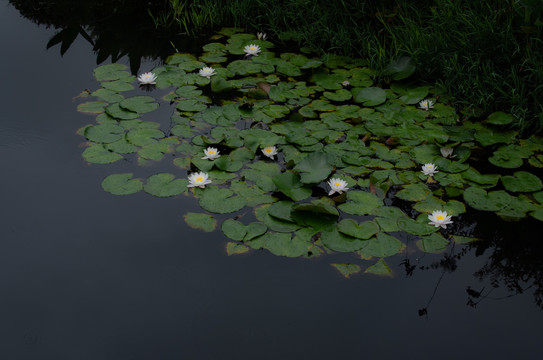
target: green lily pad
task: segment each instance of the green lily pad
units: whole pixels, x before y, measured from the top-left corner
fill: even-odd
[[[175,176],[173,174],[165,173],[161,173],[150,176],[147,180],[147,182],[144,186],[144,191],[154,196],[159,197],[169,197],[178,195],[188,190],[187,186],[189,182],[185,179],[175,179]]]
[[[113,103],[122,101],[124,98],[123,96],[114,91],[105,89],[104,88],[100,88],[92,93],[91,95],[100,99],[108,103]]]
[[[383,206],[383,200],[371,193],[363,191],[348,191],[347,194],[347,202],[338,206],[339,209],[344,212],[355,215],[365,215],[370,214],[375,211],[376,208]]]
[[[135,119],[139,117],[139,113],[130,111],[124,109],[120,107],[119,103],[115,103],[110,105],[105,108],[105,112],[110,116],[116,119],[121,120],[128,120]]]
[[[420,183],[414,184],[405,185],[402,190],[398,191],[396,194],[397,197],[403,200],[410,201],[421,201],[427,198],[431,192],[429,188],[425,184]]]
[[[248,241],[249,246],[260,248],[265,248],[275,255],[279,256],[296,257],[306,255],[313,246],[313,244],[305,239],[297,236],[292,238],[290,233],[267,233],[262,236],[249,242]]]
[[[109,64],[100,66],[94,69],[93,73],[96,80],[101,81],[110,81],[117,80],[129,77],[132,75],[127,71],[127,66],[123,64],[118,64]]]
[[[498,111],[493,113],[489,115],[486,121],[487,122],[496,125],[507,125],[514,121],[514,117],[510,114]]]
[[[437,233],[435,233],[428,236],[421,237],[416,243],[420,250],[424,252],[431,253],[437,253],[441,252],[446,249],[450,242],[441,235]]]
[[[385,233],[379,232],[376,237],[373,237],[367,241],[366,241],[364,245],[358,252],[364,259],[368,259],[372,257],[387,257],[395,255],[402,251],[404,247],[405,247],[401,241],[394,237]]]
[[[428,217],[426,214],[422,214],[415,220],[408,217],[404,217],[398,218],[397,222],[398,226],[401,230],[414,235],[427,235],[437,231],[439,229],[432,225],[428,225]]]
[[[253,239],[263,234],[267,231],[267,227],[263,223],[255,222],[245,225],[238,221],[233,219],[227,219],[222,223],[221,228],[222,232],[228,237],[233,240],[240,241],[248,241]]]
[[[335,251],[342,252],[350,252],[358,250],[362,248],[367,240],[362,240],[342,234],[337,229],[333,228],[333,229],[321,232],[321,240],[324,245],[330,249]]]
[[[196,213],[190,212],[184,215],[184,219],[187,224],[188,225],[193,228],[202,230],[205,232],[211,232],[215,230],[217,226],[217,222],[215,218],[208,214],[202,213]]]
[[[471,183],[475,183],[481,185],[491,187],[496,185],[501,175],[495,174],[487,174],[489,175],[480,174],[475,168],[471,167],[465,171],[461,173],[462,177],[467,181]]]
[[[378,259],[376,263],[367,268],[364,272],[365,273],[383,276],[393,276],[393,272],[385,261],[384,259]]]
[[[202,191],[202,195],[200,196],[199,203],[202,208],[210,212],[223,214],[235,212],[241,209],[246,205],[246,201],[243,197],[235,195],[234,192],[228,189],[211,187]]]
[[[98,114],[103,113],[106,106],[108,106],[108,102],[92,101],[90,102],[86,102],[78,105],[77,107],[77,111],[80,112],[90,114]]]
[[[484,190],[478,187],[472,186],[464,190],[463,197],[467,204],[476,209],[486,211],[498,211],[502,209],[508,205],[511,201],[511,196],[503,190],[493,191],[488,193]]]
[[[142,182],[138,179],[132,179],[133,173],[125,173],[123,174],[113,174],[106,177],[102,182],[102,187],[105,191],[115,195],[126,195],[133,194],[142,190],[143,186]]]
[[[363,103],[364,106],[376,106],[381,104],[386,101],[386,93],[383,89],[376,87],[368,87],[364,88],[355,88],[351,90],[354,97],[354,101],[359,103]]]
[[[338,263],[334,263],[330,265],[332,266],[337,270],[346,278],[348,278],[353,275],[360,272],[361,270],[360,266],[355,264]]]
[[[349,91],[344,89],[340,89],[334,92],[325,92],[324,91],[323,96],[330,100],[338,102],[341,102],[349,100],[352,96],[352,93]]]
[[[128,98],[123,100],[119,103],[120,107],[125,110],[137,113],[147,113],[156,110],[159,106],[159,104],[155,102],[154,98],[147,96],[136,96]]]
[[[312,194],[312,190],[301,183],[298,176],[291,172],[284,172],[272,178],[272,180],[278,190],[293,200],[298,201],[303,200],[307,198]]]
[[[359,224],[353,219],[342,219],[337,225],[338,231],[346,235],[357,238],[366,240],[379,232],[379,226],[375,222],[371,221],[366,221]]]
[[[82,156],[87,162],[97,164],[106,164],[115,162],[123,158],[123,156],[111,151],[107,149],[101,144],[93,144],[87,148],[83,151]]]
[[[303,183],[317,183],[327,178],[333,169],[332,165],[329,164],[327,155],[324,153],[316,152],[312,153],[303,159],[299,164],[295,166],[293,170],[300,172],[300,181]]]
[[[104,88],[111,91],[118,92],[129,91],[134,89],[133,85],[129,82],[128,83],[127,79],[131,80],[129,81],[133,80],[129,78],[124,78],[120,80],[111,81],[107,82],[102,82],[101,85]]]
[[[513,176],[502,176],[500,180],[506,189],[513,192],[533,192],[541,190],[543,187],[541,180],[536,176],[531,173],[524,171],[518,171],[513,174]]]
[[[110,143],[120,140],[125,130],[121,127],[117,125],[106,123],[87,127],[84,132],[84,135],[88,140],[99,143]]]
[[[242,244],[237,243],[233,242],[228,242],[226,245],[226,251],[228,256],[235,255],[243,254],[248,252],[249,250],[250,252],[250,248]]]

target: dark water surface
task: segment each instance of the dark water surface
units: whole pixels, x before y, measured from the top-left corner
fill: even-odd
[[[91,74],[97,60],[90,45],[79,37],[62,58],[56,48],[46,51],[46,44],[56,31],[35,25],[21,16],[6,0],[0,0],[0,38],[2,79],[0,137],[1,190],[0,281],[0,359],[110,360],[129,359],[442,359],[542,359],[543,314],[529,293],[498,300],[485,299],[475,308],[467,306],[466,287],[491,287],[472,276],[485,263],[488,252],[478,258],[472,250],[460,259],[456,271],[445,273],[432,299],[432,295],[443,273],[440,269],[418,270],[406,278],[400,257],[391,259],[396,277],[384,279],[367,275],[345,280],[329,266],[331,261],[357,261],[349,255],[335,255],[312,260],[288,259],[261,252],[229,257],[225,253],[226,240],[218,231],[209,235],[187,227],[181,217],[188,211],[197,211],[197,204],[191,197],[155,198],[142,192],[126,197],[109,195],[99,187],[103,178],[112,172],[111,165],[87,165],[81,157],[83,138],[75,134],[78,128],[95,120],[77,112],[73,98],[86,88],[98,87]],[[424,265],[440,259],[442,255],[424,255]],[[140,69],[147,71],[159,62],[145,62]],[[418,310],[428,305],[428,316],[419,316]],[[513,294],[498,288],[497,297]],[[121,163],[114,172],[124,172]]]

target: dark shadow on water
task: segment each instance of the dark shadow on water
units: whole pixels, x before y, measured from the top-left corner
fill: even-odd
[[[104,1],[84,1],[62,0],[54,1],[10,0],[10,4],[16,8],[22,15],[37,24],[55,28],[57,31],[47,44],[47,48],[59,48],[61,55],[65,54],[78,37],[82,37],[91,44],[96,55],[96,63],[101,64],[109,58],[114,63],[124,56],[128,57],[132,73],[137,74],[143,59],[164,59],[176,51],[185,52],[191,52],[200,51],[201,40],[180,34],[173,25],[169,30],[164,27],[157,28],[150,14],[157,14],[165,9],[167,1],[147,1],[143,0],[125,1],[120,0]]]

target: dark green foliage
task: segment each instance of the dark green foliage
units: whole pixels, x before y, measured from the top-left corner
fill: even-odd
[[[543,104],[537,99],[543,99],[543,34],[543,1],[499,0],[488,1],[448,0],[431,0],[413,1],[341,0],[331,5],[329,1],[319,0],[230,0],[226,1],[206,0],[181,1],[170,0],[172,16],[182,29],[192,35],[223,26],[239,26],[251,31],[265,32],[274,40],[291,41],[320,53],[332,53],[364,58],[377,73],[378,80],[382,83],[398,75],[390,74],[388,65],[406,55],[412,58],[417,70],[412,77],[432,84],[438,81],[456,100],[456,104],[463,109],[466,118],[483,116],[499,109],[513,114],[515,121],[511,126],[523,130],[541,130],[543,126]]]

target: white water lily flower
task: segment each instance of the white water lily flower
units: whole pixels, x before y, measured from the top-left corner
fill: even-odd
[[[265,33],[257,32],[257,39],[260,40],[265,40],[267,39],[267,35]]]
[[[431,215],[428,215],[428,219],[431,221],[428,224],[434,225],[436,227],[440,227],[440,226],[445,229],[446,229],[448,224],[452,224],[453,222],[451,219],[451,215],[447,215],[447,211],[443,211],[435,210],[437,211],[433,211]]]
[[[424,110],[428,110],[432,108],[433,108],[434,102],[431,100],[423,100],[419,102],[419,107]]]
[[[156,84],[156,81],[157,77],[154,73],[150,72],[146,72],[146,73],[141,74],[137,79],[141,85],[151,85]]]
[[[210,79],[211,76],[215,74],[215,69],[214,69],[211,67],[203,67],[203,68],[199,70],[199,75],[206,78]]]
[[[217,149],[212,147],[208,147],[208,148],[204,150],[205,156],[200,159],[206,159],[213,160],[220,157],[220,153]]]
[[[454,148],[450,147],[444,147],[439,149],[443,157],[446,158],[452,158],[456,156],[457,155],[452,155],[454,150]]]
[[[332,178],[328,181],[328,185],[332,188],[328,194],[329,196],[337,192],[342,195],[343,191],[346,191],[350,189],[347,186],[347,182],[339,178]]]
[[[212,180],[208,180],[208,174],[204,172],[196,172],[198,173],[193,173],[188,177],[189,183],[186,187],[196,187],[205,188],[205,185],[210,184]]]
[[[422,168],[422,173],[423,171],[424,175],[432,176],[436,173],[439,172],[436,167],[435,164],[431,163],[426,163]]]
[[[262,153],[266,156],[272,159],[274,159],[274,155],[278,154],[277,153],[277,150],[275,146],[270,146],[262,149]]]
[[[250,45],[245,46],[244,51],[247,55],[251,55],[258,56],[258,53],[261,52],[260,46],[254,44],[250,44]]]
[[[342,86],[346,87],[349,86],[350,86],[350,82],[347,80],[346,80],[342,82]]]

